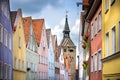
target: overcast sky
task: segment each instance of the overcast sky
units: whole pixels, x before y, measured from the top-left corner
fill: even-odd
[[[45,20],[45,24],[47,28],[51,28],[52,32],[52,34],[53,34],[57,35],[58,41],[58,43],[59,45],[63,37],[63,33],[62,32],[64,28],[66,11],[68,11],[68,21],[71,32],[70,33],[71,38],[75,44],[77,46],[78,46],[78,42],[79,28],[79,24],[80,20],[79,22],[80,16],[81,6],[79,7],[76,6],[76,2],[80,2],[82,0],[10,0],[10,6],[12,11],[14,11],[18,9],[19,8],[21,8],[22,9],[23,17],[32,16],[33,19],[40,18],[44,18]]]

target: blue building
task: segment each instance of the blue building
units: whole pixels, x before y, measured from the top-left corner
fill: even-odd
[[[55,66],[54,63],[55,65],[54,60],[54,51],[53,47],[52,38],[51,29],[46,29],[47,40],[48,46],[48,74],[49,80],[55,80]]]
[[[12,80],[12,30],[10,16],[10,9],[9,0],[0,0],[0,80]]]

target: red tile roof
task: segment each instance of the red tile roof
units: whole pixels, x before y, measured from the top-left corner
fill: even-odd
[[[38,46],[39,46],[41,38],[43,26],[44,26],[44,19],[33,19],[32,22],[33,29],[35,36]]]
[[[26,45],[27,46],[29,38],[30,31],[30,27],[31,21],[32,20],[31,17],[25,17],[24,19],[23,17],[23,21],[24,31],[25,35]]]

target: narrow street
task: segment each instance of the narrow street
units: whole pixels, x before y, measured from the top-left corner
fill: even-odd
[[[120,22],[120,0],[68,0],[70,1],[64,0],[8,0],[0,0],[0,80],[120,80]]]

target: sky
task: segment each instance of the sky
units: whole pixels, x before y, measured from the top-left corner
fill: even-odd
[[[79,24],[80,20],[80,13],[82,8],[80,7],[82,6],[77,7],[76,2],[81,2],[81,0],[10,0],[10,7],[11,11],[14,11],[18,9],[19,8],[23,9],[22,10],[22,14],[24,18],[25,17],[32,16],[33,19],[39,19],[44,18],[45,20],[46,29],[47,28],[51,28],[52,32],[52,34],[53,34],[57,35],[58,43],[59,44],[60,44],[63,37],[63,33],[62,32],[64,28],[65,23],[65,19],[66,11],[67,11],[69,27],[71,32],[70,31],[70,36],[73,41],[77,47],[78,45],[79,30],[80,22]]]

